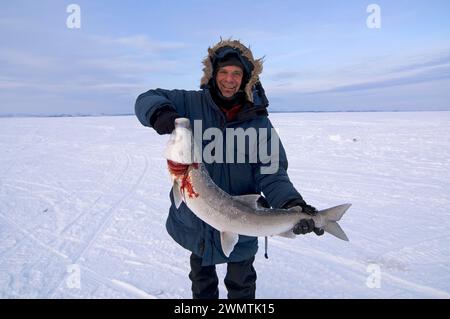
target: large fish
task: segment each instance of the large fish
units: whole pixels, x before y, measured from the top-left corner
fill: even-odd
[[[327,232],[343,240],[348,241],[347,236],[337,223],[352,204],[345,204],[319,211],[317,215],[313,216],[302,213],[300,206],[289,209],[272,209],[261,206],[258,200],[261,195],[257,194],[238,196],[232,196],[224,191],[215,184],[203,164],[194,155],[199,153],[194,142],[189,120],[185,118],[177,118],[175,122],[175,129],[170,137],[165,154],[168,163],[168,167],[173,181],[173,196],[177,209],[183,201],[195,215],[211,226],[220,231],[222,250],[228,258],[239,238],[239,234],[256,237],[277,235],[291,238],[295,237],[293,227],[302,219],[313,219],[316,227],[323,229]]]

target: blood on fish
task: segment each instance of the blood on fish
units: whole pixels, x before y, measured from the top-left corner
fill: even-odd
[[[169,160],[167,160],[167,161],[169,172],[177,177],[181,177],[185,175],[189,167],[189,164],[185,164],[179,163]]]
[[[198,163],[186,164],[179,163],[169,160],[167,160],[169,172],[177,178],[181,178],[181,182],[180,191],[184,194],[186,190],[188,195],[191,198],[195,198],[200,195],[195,191],[189,176],[188,170],[191,165],[194,169],[198,169]]]
[[[183,178],[182,180],[180,189],[181,189],[183,193],[186,191],[187,191],[188,196],[191,198],[195,197],[195,198],[199,196],[200,195],[196,192],[195,191],[191,182],[190,179],[189,175],[186,174]]]

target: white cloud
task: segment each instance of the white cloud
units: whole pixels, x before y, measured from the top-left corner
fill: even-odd
[[[433,81],[448,76],[450,65],[450,50],[443,49],[426,52],[421,52],[407,55],[403,54],[371,58],[367,60],[359,61],[331,69],[319,69],[315,72],[308,70],[304,73],[299,70],[295,70],[277,69],[268,74],[268,82],[265,88],[275,94],[287,94],[291,93],[304,94],[327,92],[332,91],[363,90],[408,84],[413,83]]]
[[[110,70],[110,71],[128,74],[135,72],[141,73],[146,72],[166,71],[175,69],[178,64],[176,60],[171,60],[155,58],[144,58],[139,55],[126,55],[124,56],[120,55],[111,57],[101,58],[83,59],[78,62],[79,65],[98,69]]]
[[[0,52],[0,63],[3,63],[20,67],[40,68],[38,69],[46,68],[50,68],[55,67],[57,63],[57,59],[48,56],[44,56],[22,50],[5,48],[2,48]]]
[[[158,41],[151,40],[148,36],[144,35],[134,35],[123,37],[117,37],[101,36],[95,35],[97,36],[91,36],[92,39],[99,42],[101,44],[106,45],[121,46],[132,50],[137,48],[142,54],[155,53],[159,53],[167,51],[171,51],[183,49],[187,47],[187,44],[180,42]]]

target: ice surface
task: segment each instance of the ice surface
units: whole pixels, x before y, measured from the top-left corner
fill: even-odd
[[[44,118],[0,118],[0,298],[190,298],[189,252],[178,246],[166,233],[165,224],[169,203],[170,180],[163,155],[168,138],[140,125],[134,116],[118,117]],[[254,265],[258,273],[257,298],[450,298],[450,112],[419,112],[414,113],[317,113],[271,114],[270,118],[277,128],[288,155],[290,178],[307,201],[320,209],[348,202],[354,204],[340,222],[351,242],[341,241],[327,234],[321,237],[313,235],[301,236],[293,240],[279,237],[269,239],[269,260],[264,259],[261,248]],[[225,265],[218,265],[221,297],[227,297],[223,282]]]

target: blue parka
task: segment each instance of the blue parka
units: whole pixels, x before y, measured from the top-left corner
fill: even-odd
[[[270,145],[271,131],[272,125],[268,117],[267,110],[268,103],[263,89],[258,80],[251,88],[251,97],[252,103],[246,105],[232,122],[227,122],[225,116],[218,106],[214,103],[208,85],[203,85],[203,89],[199,91],[175,90],[154,89],[141,94],[137,99],[135,106],[135,113],[142,125],[151,127],[150,119],[160,108],[171,106],[183,117],[190,118],[192,128],[195,120],[202,120],[202,127],[203,131],[211,127],[222,129],[225,142],[227,133],[226,128],[256,128],[254,129],[266,128],[268,135],[268,145]],[[213,181],[222,189],[232,195],[259,194],[263,193],[269,204],[275,208],[281,207],[290,200],[302,197],[290,182],[287,172],[288,163],[284,149],[280,140],[278,171],[273,174],[262,174],[261,169],[262,163],[225,163],[204,163]],[[228,262],[236,262],[248,259],[256,254],[258,247],[258,238],[240,235],[239,241],[228,258],[223,254],[220,241],[220,233],[215,229],[194,215],[184,203],[177,209],[174,204],[172,192],[170,192],[171,205],[166,224],[167,231],[176,242],[202,258],[202,265],[204,266]],[[245,159],[249,158],[249,149],[246,148]],[[210,142],[203,141],[203,147]]]

